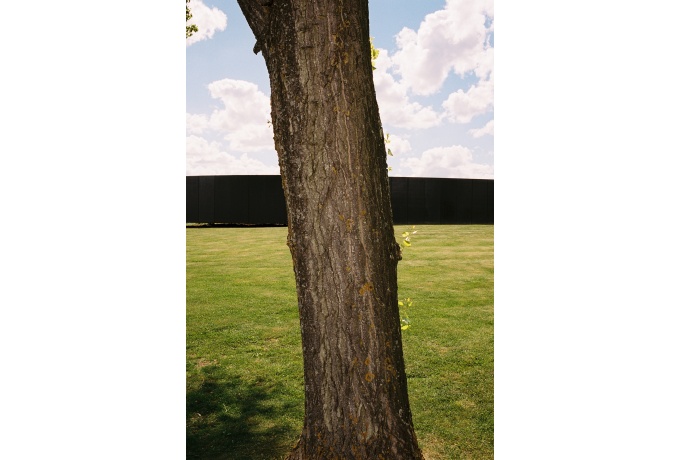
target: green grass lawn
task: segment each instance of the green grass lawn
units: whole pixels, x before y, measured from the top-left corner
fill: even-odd
[[[290,254],[286,245],[287,228],[187,228],[186,397],[187,459],[280,459],[290,450],[301,430],[304,408],[302,357],[294,278]],[[493,459],[493,226],[423,226],[416,226],[417,232],[399,265],[400,298],[411,297],[415,302],[408,312],[412,325],[403,335],[406,366],[414,424],[420,445],[427,459]],[[398,234],[411,227],[397,226],[394,231]]]

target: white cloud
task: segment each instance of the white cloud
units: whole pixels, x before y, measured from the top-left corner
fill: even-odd
[[[245,152],[254,152],[267,150],[274,151],[274,145],[272,128],[265,123],[259,124],[248,124],[239,129],[232,131],[224,136],[229,143],[230,149]]]
[[[222,102],[223,108],[215,110],[210,116],[198,114],[187,114],[187,134],[202,134],[207,130],[219,133],[226,139],[230,150],[242,152],[274,151],[273,133],[271,125],[267,123],[271,113],[269,97],[260,91],[255,84],[243,80],[223,79],[209,84],[208,88],[212,97]]]
[[[423,129],[438,125],[441,121],[441,115],[437,114],[431,107],[424,107],[418,103],[409,101],[407,86],[396,81],[388,71],[393,64],[386,50],[380,49],[379,55],[375,62],[376,68],[373,75],[377,98],[380,110],[381,121],[386,124],[408,129]]]
[[[374,73],[374,80],[383,122],[400,128],[423,129],[439,125],[443,118],[453,123],[467,123],[479,115],[493,111],[494,95],[493,64],[495,51],[491,45],[491,34],[493,30],[493,0],[448,0],[444,8],[426,16],[416,31],[404,27],[396,37],[398,51],[391,57],[386,50],[380,50]],[[440,90],[444,82],[452,71],[462,78],[476,77],[476,81],[465,90],[459,89],[449,95],[442,105],[443,112],[439,113],[431,107],[424,107],[417,102],[411,102],[411,95],[431,95]],[[401,77],[398,81],[391,72]]]
[[[251,82],[226,78],[221,80],[215,81],[208,85],[209,92],[213,98],[218,99],[223,103],[224,109],[220,111],[221,119],[220,117],[215,121],[210,120],[212,124],[216,124],[224,123],[224,127],[228,127],[235,123],[266,123],[270,116],[270,100],[268,96],[259,90],[257,85]],[[211,118],[216,118],[214,114]]]
[[[269,97],[260,91],[255,84],[243,80],[223,79],[209,84],[208,89],[212,97],[220,101],[222,108],[214,110],[212,114],[186,114],[187,143],[186,148],[186,175],[279,174],[271,126],[267,122],[270,115],[270,106]],[[260,152],[271,160],[270,165],[249,156],[248,152]],[[200,136],[205,133],[220,136],[227,141],[225,145],[219,142],[207,140]]]
[[[412,149],[411,145],[409,141],[397,135],[389,134],[389,142],[386,144],[386,148],[390,150],[394,156],[398,156],[404,154],[408,152]]]
[[[208,127],[208,118],[204,115],[194,114],[186,113],[186,121],[187,133],[192,134],[202,134]]]
[[[218,142],[210,142],[203,138],[195,135],[189,135],[186,140],[186,175],[245,175],[280,174],[278,166],[273,166],[267,165],[261,161],[249,157],[248,154],[242,154],[238,157],[225,152],[222,147]]]
[[[494,136],[494,121],[493,119],[486,123],[484,127],[477,129],[470,129],[469,132],[474,138],[479,138],[486,135]]]
[[[477,57],[477,65],[474,71],[475,75],[481,80],[491,79],[494,65],[494,48],[490,44],[490,35],[489,35],[485,44],[484,51],[480,53]]]
[[[488,112],[493,109],[494,97],[494,92],[493,71],[490,79],[481,81],[476,85],[472,85],[468,90],[464,92],[460,89],[453,93],[442,103],[447,117],[451,122],[465,123],[469,122],[474,117]]]
[[[198,31],[186,40],[186,47],[202,40],[206,40],[212,38],[215,32],[225,30],[227,25],[227,15],[216,7],[210,8],[204,4],[201,0],[192,0],[188,5],[191,11],[192,17],[188,23],[189,25],[194,24],[198,27]]]
[[[491,165],[474,163],[471,150],[458,144],[450,147],[439,147],[426,150],[420,157],[403,159],[401,163],[401,168],[408,168],[410,172],[409,176],[424,177],[463,178],[493,179],[493,166]]]
[[[489,35],[493,29],[493,0],[448,0],[444,8],[426,16],[417,32],[406,27],[396,36],[398,49],[392,59],[397,71],[402,77],[402,82],[417,95],[430,95],[439,90],[451,70],[462,77],[468,72],[474,72],[477,77],[485,79],[490,69],[488,52],[490,48]]]

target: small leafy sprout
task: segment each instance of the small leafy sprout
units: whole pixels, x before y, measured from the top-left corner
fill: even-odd
[[[405,312],[403,316],[401,319],[401,330],[405,330],[409,328],[411,323],[409,318],[407,314]],[[408,298],[404,299],[406,300],[401,300],[397,303],[400,307],[409,308],[411,307],[413,303],[412,299]]]
[[[405,330],[409,328],[411,324],[410,320],[408,316],[404,311],[406,308],[410,308],[413,304],[412,298],[407,298],[404,300],[399,300],[398,304],[400,308],[400,314],[403,315],[401,319],[401,331]],[[417,233],[417,230],[415,230],[415,226],[412,226],[411,231],[406,231],[401,234],[402,240],[400,244],[401,250],[412,245],[411,241],[411,237]]]
[[[402,236],[402,243],[399,245],[403,248],[402,249],[406,247],[410,247],[412,243],[411,242],[411,237],[417,233],[416,229],[415,231],[415,226],[413,226],[411,232],[403,232],[401,236]]]
[[[390,135],[388,132],[384,137],[384,141],[385,145],[386,145],[390,143],[390,138],[389,140]],[[393,156],[393,153],[390,148],[387,148],[387,155],[392,156]],[[393,170],[391,166],[388,166],[388,172]]]
[[[373,37],[370,37],[371,55],[371,60],[372,70],[376,70],[375,62],[377,58],[379,55],[379,51],[378,49],[374,47],[373,41]]]
[[[373,37],[370,37],[371,57],[371,61],[372,69],[375,70],[377,69],[376,65],[376,61],[379,55],[379,51],[374,45],[373,41]],[[385,145],[390,144],[389,133],[384,136],[384,141]],[[393,156],[391,149],[387,148],[387,155]],[[392,171],[392,166],[387,167],[388,172]],[[382,127],[381,129],[381,135],[382,133]]]

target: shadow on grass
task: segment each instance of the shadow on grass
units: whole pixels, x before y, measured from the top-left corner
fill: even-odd
[[[247,382],[239,377],[217,379],[209,369],[204,367],[203,372],[205,379],[199,388],[187,392],[186,430],[186,459],[279,459],[284,457],[291,449],[299,433],[288,415],[295,413],[296,405],[285,398],[272,383],[262,380]]]

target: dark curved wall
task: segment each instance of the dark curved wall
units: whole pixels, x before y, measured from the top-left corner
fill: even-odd
[[[280,176],[186,176],[186,223],[266,225],[287,225],[285,202]],[[390,177],[391,198],[395,224],[493,224],[494,206],[494,180],[396,177]]]

